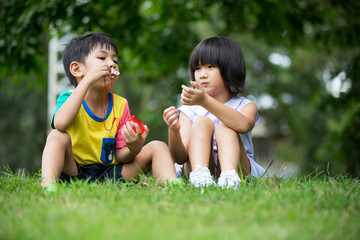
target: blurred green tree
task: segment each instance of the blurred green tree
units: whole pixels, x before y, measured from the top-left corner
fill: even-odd
[[[151,133],[149,137],[165,140],[167,134],[161,117],[163,108],[177,103],[181,84],[187,84],[189,80],[187,65],[188,57],[197,43],[204,38],[216,35],[226,35],[236,38],[244,50],[248,68],[247,93],[260,105],[264,96],[268,96],[267,124],[274,136],[284,136],[290,139],[293,147],[301,146],[305,153],[301,163],[305,171],[325,170],[329,162],[333,173],[343,172],[357,177],[360,169],[360,151],[358,145],[360,141],[359,64],[360,60],[359,37],[360,23],[357,19],[360,8],[360,2],[355,0],[343,1],[338,0],[326,1],[305,0],[299,1],[273,1],[191,0],[128,0],[118,1],[112,0],[90,1],[46,0],[32,1],[9,0],[0,2],[0,47],[1,113],[3,117],[1,123],[1,162],[16,167],[28,166],[16,163],[19,158],[39,165],[41,148],[38,143],[35,148],[32,141],[23,143],[20,151],[9,154],[12,143],[25,139],[45,139],[46,127],[27,123],[33,130],[19,134],[9,129],[18,129],[24,116],[22,111],[18,116],[9,114],[9,110],[25,106],[24,99],[18,91],[19,87],[31,94],[26,95],[37,108],[29,112],[27,119],[42,119],[36,123],[46,122],[46,108],[43,104],[47,66],[47,43],[54,29],[59,37],[70,32],[78,34],[88,31],[102,31],[111,35],[119,46],[121,78],[115,90],[128,99],[133,113],[150,125]],[[288,61],[287,65],[275,61],[277,56]],[[38,152],[30,156],[25,154],[31,150]],[[336,82],[341,87],[329,90]]]

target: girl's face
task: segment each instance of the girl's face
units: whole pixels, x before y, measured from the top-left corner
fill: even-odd
[[[217,66],[210,64],[205,64],[203,65],[199,65],[195,67],[194,75],[196,82],[197,82],[203,87],[205,92],[212,97],[216,99],[223,99],[227,101],[231,98],[231,94],[230,93],[224,82],[219,69]]]

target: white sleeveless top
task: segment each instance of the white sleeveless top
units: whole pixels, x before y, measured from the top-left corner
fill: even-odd
[[[250,130],[247,134],[239,134],[242,141],[248,158],[250,162],[251,170],[251,177],[259,177],[264,174],[265,171],[264,168],[257,164],[254,160],[254,152],[251,134]],[[193,123],[198,116],[206,116],[212,120],[216,128],[220,124],[220,120],[215,116],[207,110],[201,106],[197,105],[190,106],[184,105],[179,108],[179,112],[183,112]],[[225,105],[239,111],[247,104],[251,103],[251,101],[241,96],[235,96],[225,103]],[[216,158],[217,156],[217,147],[215,139],[215,135],[213,135],[213,147]],[[258,123],[259,119],[258,113],[256,116],[255,125]]]

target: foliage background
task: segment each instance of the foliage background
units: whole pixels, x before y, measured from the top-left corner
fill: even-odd
[[[360,2],[355,0],[343,1],[338,0],[324,1],[309,0],[291,1],[269,0],[265,1],[199,0],[130,0],[114,1],[108,0],[90,1],[84,0],[70,1],[66,0],[36,1],[5,0],[0,2],[0,165],[8,164],[12,169],[24,168],[29,171],[36,171],[40,168],[41,156],[47,133],[46,107],[48,42],[55,32],[59,36],[69,33],[79,34],[90,31],[101,31],[110,34],[119,46],[121,77],[115,90],[128,99],[133,113],[149,125],[151,132],[149,139],[161,139],[166,141],[167,135],[161,116],[164,108],[177,104],[181,84],[188,84],[189,78],[187,63],[192,50],[200,40],[211,36],[224,35],[235,38],[243,49],[247,63],[247,87],[246,96],[254,100],[265,114],[271,138],[277,140],[274,158],[290,161],[296,161],[305,172],[329,168],[332,173],[346,173],[352,176],[359,176],[360,164],[360,107],[359,94],[360,59],[359,40],[360,24],[358,17]],[[274,55],[291,61],[291,65],[282,65],[271,60]]]

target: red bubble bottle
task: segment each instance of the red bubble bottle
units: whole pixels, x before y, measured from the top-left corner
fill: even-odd
[[[144,125],[141,120],[136,119],[136,116],[134,115],[130,115],[127,120],[127,122],[128,120],[130,124],[135,133],[137,133],[135,125],[136,122],[139,126],[142,134],[143,134],[145,130]]]

